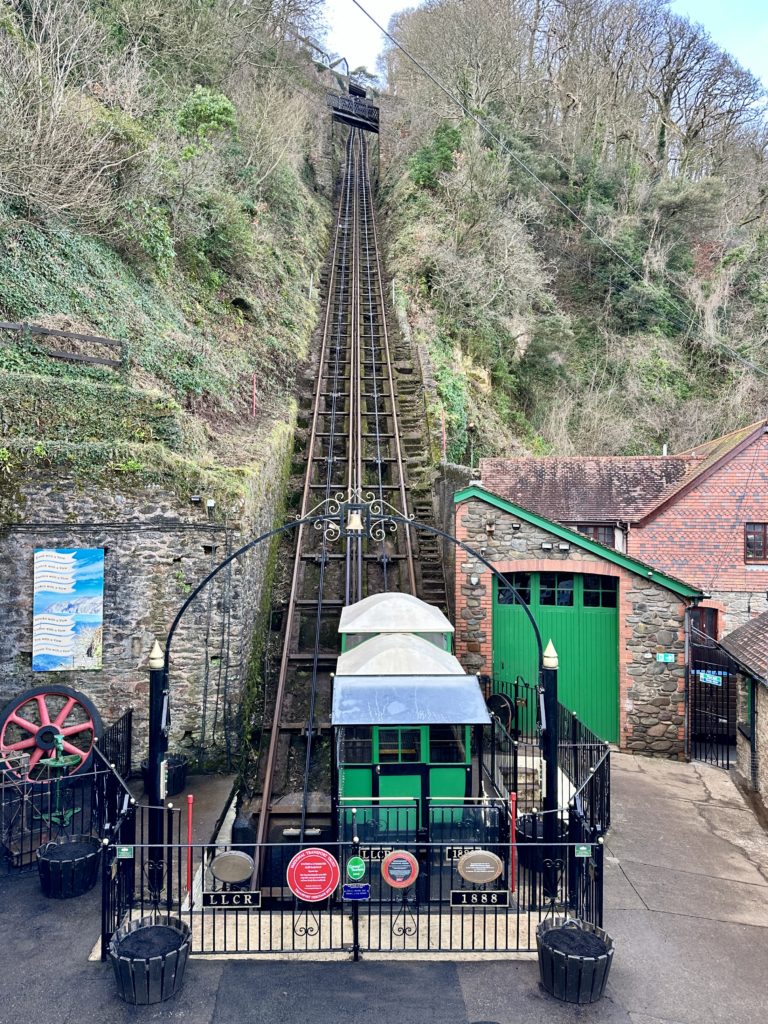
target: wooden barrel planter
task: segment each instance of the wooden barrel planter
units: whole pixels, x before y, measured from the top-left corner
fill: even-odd
[[[77,835],[72,837],[65,837],[47,843],[37,849],[37,862],[42,891],[46,897],[60,899],[77,897],[92,889],[97,880],[101,857],[102,843],[98,838],[90,835]]]
[[[540,923],[537,928],[537,947],[541,983],[547,992],[562,1001],[581,1004],[595,1002],[603,996],[614,952],[613,941],[603,929],[575,918],[554,918]]]
[[[115,932],[110,941],[108,959],[112,964],[119,996],[127,1002],[136,1005],[154,1004],[171,998],[181,989],[191,943],[191,930],[182,920],[172,916],[158,918],[148,916],[137,920],[129,921]]]
[[[188,766],[188,760],[182,755],[171,755],[166,758],[167,762],[166,793],[166,797],[170,797],[182,792],[185,788]],[[141,770],[145,791],[149,789],[149,766],[147,760],[141,762]]]

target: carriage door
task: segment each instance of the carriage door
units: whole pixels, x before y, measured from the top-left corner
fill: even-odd
[[[381,802],[380,814],[386,817],[387,831],[406,837],[415,837],[416,830],[422,825],[422,805],[425,796],[424,778],[425,772],[422,727],[380,727],[376,730],[377,738],[376,761],[374,771],[374,795],[378,796]]]

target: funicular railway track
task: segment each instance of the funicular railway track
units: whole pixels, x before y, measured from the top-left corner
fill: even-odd
[[[418,512],[411,497],[398,401],[397,364],[406,375],[412,373],[401,352],[393,357],[386,317],[383,280],[364,132],[354,129],[349,134],[337,191],[336,217],[327,277],[327,292],[305,457],[306,465],[299,509],[302,517],[340,494],[356,494],[385,502],[406,513]],[[420,594],[422,581],[433,580],[440,567],[436,552],[429,551],[433,564],[427,568],[419,562],[418,541],[407,527],[380,541],[361,536],[333,538],[325,531],[303,526],[297,528],[289,592],[283,615],[283,636],[268,746],[261,768],[261,796],[258,806],[257,843],[301,842],[330,834],[331,824],[330,716],[331,678],[338,651],[337,625],[341,608],[374,593],[402,590],[440,603],[445,590]]]

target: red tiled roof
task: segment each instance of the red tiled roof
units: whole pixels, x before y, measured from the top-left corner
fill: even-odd
[[[504,498],[548,518],[565,523],[634,522],[640,519],[660,501],[668,491],[686,477],[690,464],[685,458],[658,457],[596,457],[481,459],[480,466],[482,486]]]
[[[670,456],[529,458],[485,458],[480,460],[480,474],[483,487],[538,514],[563,523],[588,523],[639,522],[690,484],[743,443],[766,428],[768,420],[763,420],[679,454]]]
[[[731,632],[721,639],[720,644],[727,651],[742,665],[764,682],[768,682],[768,612],[764,612]]]

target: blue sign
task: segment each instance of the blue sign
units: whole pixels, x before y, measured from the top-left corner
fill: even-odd
[[[370,883],[362,884],[344,884],[343,889],[343,900],[350,901],[363,901],[370,900]]]

